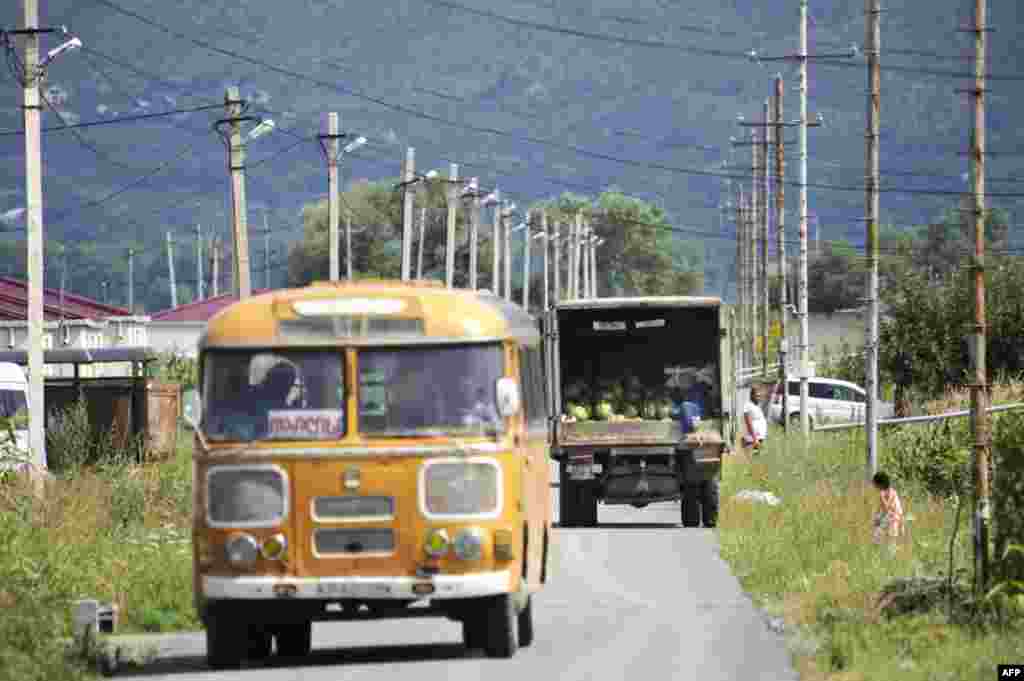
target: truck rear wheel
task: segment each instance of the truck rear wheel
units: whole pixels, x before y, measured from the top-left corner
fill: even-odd
[[[718,516],[720,499],[720,481],[717,477],[703,482],[700,487],[700,494],[704,527],[709,528],[716,528]]]
[[[561,465],[559,496],[559,525],[563,527],[594,527],[597,523],[597,500],[593,484],[588,481],[582,481],[572,480],[566,472],[566,465],[564,460]]]
[[[683,485],[681,504],[681,522],[684,527],[699,527],[701,518],[701,489],[698,485],[690,484]]]

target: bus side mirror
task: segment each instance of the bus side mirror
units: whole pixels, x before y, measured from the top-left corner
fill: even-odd
[[[498,379],[496,387],[497,391],[497,405],[499,413],[502,417],[508,417],[517,413],[520,407],[520,395],[517,382],[511,378],[506,377]]]

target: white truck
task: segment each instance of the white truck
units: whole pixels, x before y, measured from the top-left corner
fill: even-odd
[[[730,422],[722,397],[733,393],[727,327],[720,299],[711,297],[639,297],[573,300],[557,303],[544,315],[545,355],[551,425],[552,455],[559,463],[560,521],[563,526],[596,526],[598,503],[631,505],[640,509],[652,503],[680,500],[683,527],[713,526],[717,523],[720,471]],[[695,430],[684,435],[680,419],[672,414],[681,394],[697,383],[704,387],[702,417]]]

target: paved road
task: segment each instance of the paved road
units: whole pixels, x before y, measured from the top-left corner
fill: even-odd
[[[422,681],[518,681],[522,679],[569,681],[620,681],[624,679],[727,681],[796,681],[782,638],[771,632],[718,555],[714,530],[680,528],[678,504],[664,504],[643,509],[601,507],[598,529],[557,529],[551,581],[534,602],[536,642],[510,660],[494,660],[462,648],[460,624],[441,619],[314,624],[314,652],[300,664],[271,661],[239,671],[215,673],[206,670],[202,633],[162,637],[159,656],[141,669],[123,670],[119,675],[165,680],[335,681],[339,680],[392,681],[403,677]]]

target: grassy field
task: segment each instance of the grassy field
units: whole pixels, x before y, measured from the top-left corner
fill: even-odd
[[[948,574],[956,501],[935,499],[918,492],[900,489],[908,519],[908,534],[896,544],[895,554],[871,541],[871,518],[878,505],[878,493],[865,482],[865,448],[862,436],[815,434],[807,451],[796,436],[787,441],[780,430],[771,434],[764,452],[754,459],[740,454],[728,461],[723,478],[720,549],[745,589],[770,614],[783,619],[794,661],[803,681],[919,681],[993,679],[997,663],[1019,662],[1024,656],[1024,625],[1019,618],[1006,624],[977,627],[951,623],[959,612],[943,607],[892,617],[878,605],[885,586],[900,578],[935,577]],[[969,506],[961,512],[957,538],[952,547],[954,570],[971,570]],[[732,498],[744,489],[770,491],[782,501],[775,506]]]
[[[7,476],[0,485],[0,611],[0,679],[75,679],[86,673],[80,664],[68,657],[59,640],[70,636],[70,615],[73,601],[84,597],[117,604],[121,610],[118,633],[151,632],[199,628],[192,604],[189,521],[191,483],[189,438],[183,435],[176,455],[165,463],[140,466],[123,463],[108,463],[98,468],[65,472],[47,484],[46,494],[36,499],[26,482]]]

